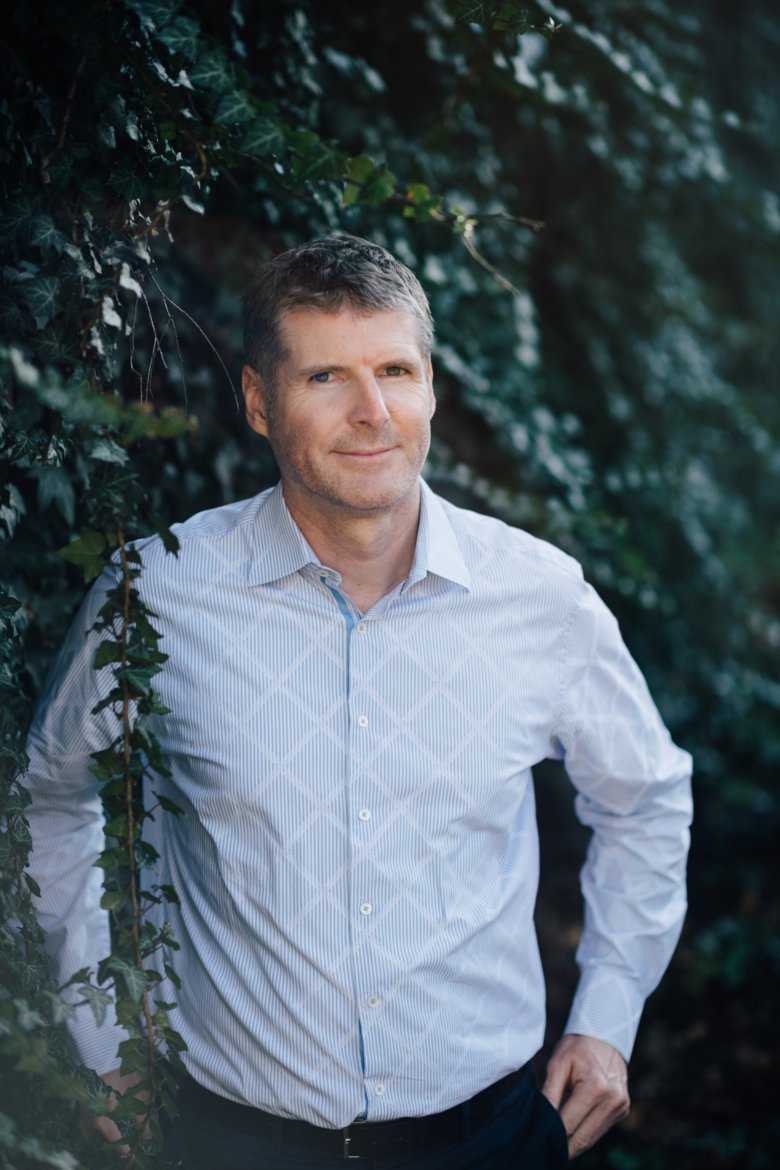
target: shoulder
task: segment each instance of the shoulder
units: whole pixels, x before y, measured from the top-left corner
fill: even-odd
[[[133,546],[140,555],[145,573],[159,569],[163,566],[174,567],[220,564],[223,568],[228,561],[235,564],[239,560],[243,560],[242,552],[248,556],[249,542],[259,513],[273,490],[271,488],[254,497],[197,513],[185,521],[170,526],[178,544],[176,555],[170,555],[161,536],[156,534],[133,542]]]
[[[583,570],[577,560],[556,546],[519,528],[510,525],[496,518],[457,507],[441,497],[436,497],[452,529],[469,570],[477,576],[501,576],[520,581],[540,580],[559,587],[564,592],[579,594],[583,583]]]

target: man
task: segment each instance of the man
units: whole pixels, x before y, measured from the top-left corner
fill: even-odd
[[[626,1067],[642,1006],[669,961],[684,915],[690,760],[672,743],[609,614],[571,559],[540,540],[439,500],[420,480],[434,410],[431,313],[416,277],[384,250],[362,239],[315,240],[264,265],[244,300],[247,352],[243,383],[248,425],[271,442],[282,483],[256,498],[201,514],[177,528],[181,554],[167,558],[157,537],[142,545],[141,589],[170,655],[158,691],[172,713],[154,725],[172,772],[164,789],[185,812],[159,818],[162,880],[175,885],[181,904],[171,909],[182,985],[173,1022],[186,1042],[189,1075],[168,1150],[188,1170],[324,1169],[354,1159],[379,1168],[556,1167],[589,1146],[628,1110]],[[44,888],[44,920],[58,944],[61,976],[95,962],[107,944],[94,859],[100,848],[99,808],[85,767],[112,730],[86,714],[96,704],[90,628],[105,586],[96,587],[55,669],[30,738],[34,833],[33,870]],[[544,990],[533,924],[539,855],[530,767],[545,757],[565,758],[593,844],[582,876],[587,918],[578,956],[582,975],[565,1035],[553,1053],[540,1094],[527,1067],[544,1034]],[[116,1030],[82,1013],[73,1028],[84,1059],[118,1087]],[[103,1118],[94,1127],[111,1137],[113,1123]]]

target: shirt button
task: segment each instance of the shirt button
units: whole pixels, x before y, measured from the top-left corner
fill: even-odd
[[[383,1095],[385,1091],[385,1086],[382,1084],[377,1084],[374,1088],[375,1094],[379,1096]]]
[[[358,633],[363,634],[366,629],[366,621],[359,621],[356,627]]]
[[[365,808],[361,808],[358,812],[358,818],[362,821],[367,821],[371,818],[371,813],[369,809]]]
[[[372,994],[367,997],[367,1005],[371,1008],[375,1008],[379,1006],[380,1002],[380,998],[376,995]]]
[[[363,728],[368,726],[368,717],[365,715],[360,715],[357,721],[359,726]]]
[[[362,916],[368,916],[372,913],[373,909],[373,904],[367,901],[360,903],[359,910]]]

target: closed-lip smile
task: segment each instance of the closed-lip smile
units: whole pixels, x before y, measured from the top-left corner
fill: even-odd
[[[394,449],[395,448],[390,447],[371,450],[345,451],[337,452],[338,454],[362,458],[372,457],[384,454]]]

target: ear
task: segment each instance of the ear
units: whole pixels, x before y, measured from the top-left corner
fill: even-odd
[[[266,389],[264,380],[256,370],[249,365],[244,365],[242,372],[242,387],[245,403],[246,419],[250,428],[259,434],[268,437],[268,425],[266,403]]]
[[[429,419],[433,418],[436,408],[436,400],[433,385],[433,372],[431,359],[429,357],[427,365],[428,382],[430,403],[429,408]]]

